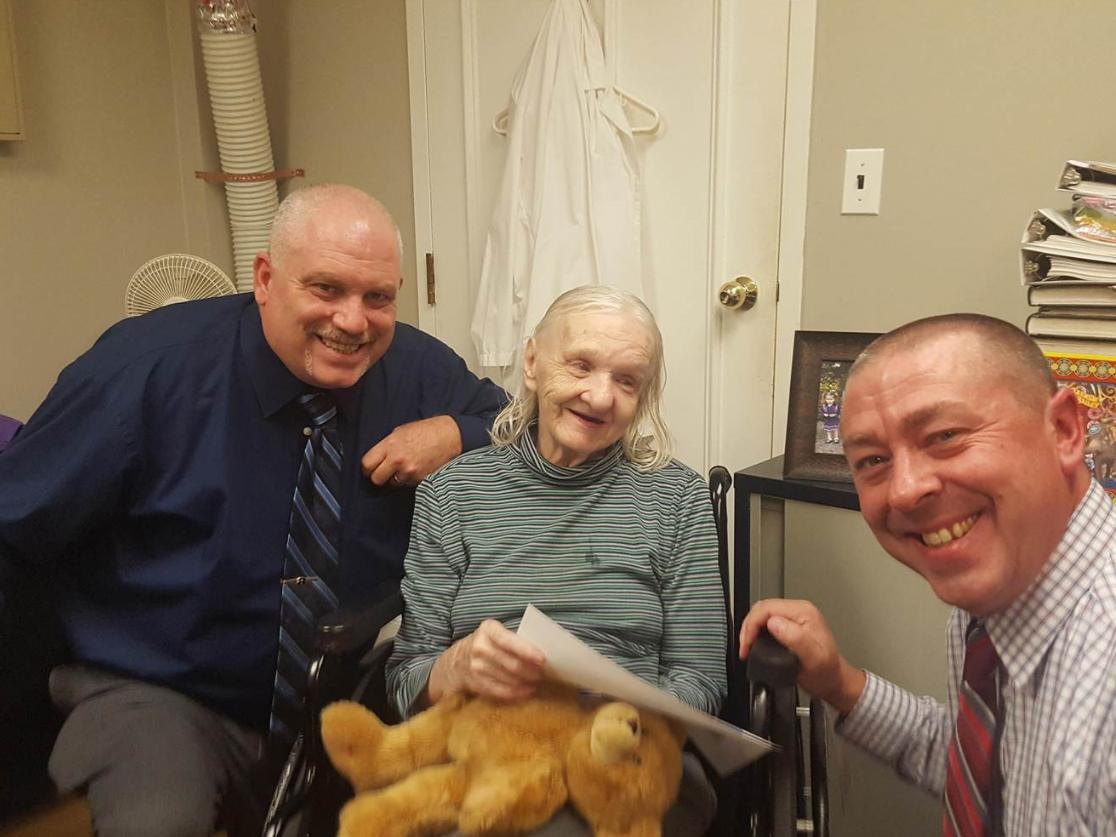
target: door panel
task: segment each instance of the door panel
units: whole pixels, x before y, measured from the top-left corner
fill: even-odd
[[[644,252],[650,275],[647,297],[663,331],[667,365],[666,418],[675,438],[677,457],[703,473],[715,462],[737,469],[770,456],[780,195],[790,0],[599,0],[590,4],[602,28],[606,57],[619,85],[660,111],[664,128],[658,137],[639,137],[644,177]],[[413,122],[416,166],[429,165],[415,176],[419,275],[425,273],[425,251],[436,253],[438,304],[420,303],[420,323],[456,349],[476,369],[469,331],[487,227],[502,173],[505,139],[492,129],[492,118],[506,106],[511,80],[531,45],[550,0],[407,0],[411,50],[421,49],[422,61],[412,58]],[[715,292],[726,279],[747,274],[760,285],[759,302],[751,312],[731,312],[719,307]],[[633,122],[647,118],[633,111]]]

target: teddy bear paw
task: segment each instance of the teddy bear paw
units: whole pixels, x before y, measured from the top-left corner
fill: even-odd
[[[367,787],[367,782],[360,778],[370,765],[375,763],[375,754],[380,747],[384,736],[384,724],[369,710],[360,704],[349,701],[339,701],[326,706],[321,712],[321,736],[324,747],[330,760],[338,771],[357,787]]]

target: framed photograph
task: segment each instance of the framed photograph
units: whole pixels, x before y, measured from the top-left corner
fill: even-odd
[[[785,478],[851,482],[851,475],[844,456],[840,436],[840,418],[848,372],[857,356],[879,334],[851,332],[796,331],[794,344],[784,462]]]

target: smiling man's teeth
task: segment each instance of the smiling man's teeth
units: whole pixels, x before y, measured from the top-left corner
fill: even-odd
[[[926,546],[942,546],[962,537],[970,530],[980,514],[974,514],[964,520],[958,522],[949,527],[921,534],[921,539]]]
[[[358,343],[350,343],[338,342],[330,339],[323,336],[319,336],[322,342],[329,348],[343,354],[350,354],[354,353],[360,349],[362,344]]]

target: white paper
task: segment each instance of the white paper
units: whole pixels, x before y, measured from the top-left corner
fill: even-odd
[[[539,648],[547,656],[546,671],[552,677],[582,689],[598,692],[681,721],[686,727],[691,739],[721,775],[726,775],[748,764],[775,748],[771,742],[683,703],[675,697],[647,683],[587,646],[532,605],[526,609],[517,633]]]

